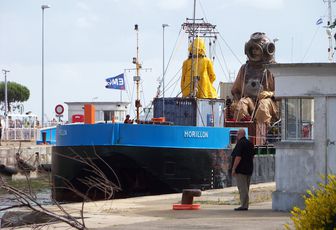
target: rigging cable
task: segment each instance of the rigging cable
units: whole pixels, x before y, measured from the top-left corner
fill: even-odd
[[[131,98],[130,93],[128,89],[130,89],[130,85],[128,79],[126,75],[126,71],[124,71],[124,76],[125,74],[124,78],[126,79],[126,93],[129,101],[131,101]],[[128,72],[130,72],[129,70]]]
[[[230,82],[230,78],[228,77],[230,75],[229,68],[224,56],[221,45],[219,43],[218,47],[219,45],[220,52],[224,63],[226,68],[227,72],[228,75],[226,75],[226,72],[221,62],[220,63],[220,59],[218,59],[218,61],[222,70],[224,74],[224,77],[229,79]]]
[[[302,63],[306,57],[308,53],[309,52],[314,40],[315,40],[315,38],[319,29],[319,27],[317,27],[313,36],[305,53],[301,61]]]
[[[221,55],[225,64],[225,65],[227,72],[228,75],[226,77],[225,71],[221,63],[220,64],[221,70],[223,71],[225,78],[227,78],[230,82],[230,73],[228,65],[223,54],[223,52],[222,48],[219,43],[219,45],[218,45],[220,49]],[[224,38],[218,30],[216,30],[221,38],[224,42],[226,46],[227,46],[229,50],[241,65],[242,65],[242,63],[238,57],[231,48],[228,44]],[[198,1],[198,2],[202,11],[206,22],[208,22],[208,20],[206,16],[205,10],[201,2],[201,0]],[[216,51],[215,49],[214,56],[216,56]]]
[[[130,85],[128,79],[126,75],[126,71],[124,69],[125,74],[124,78],[126,79],[126,86],[127,86],[126,91],[127,96],[130,102],[134,101],[133,100],[133,95],[134,87],[134,83],[133,86],[132,93],[130,96],[130,90],[127,90],[128,89],[130,89]],[[128,114],[130,114],[132,107],[133,107],[132,104],[131,104],[128,110]],[[127,71],[130,72],[130,70]],[[133,112],[135,112],[134,110]]]
[[[182,28],[181,28],[178,35],[174,45],[174,48],[170,56],[166,67],[165,72],[166,73],[170,63],[172,59],[174,53],[175,53],[178,41],[179,41],[180,35],[182,31]]]
[[[202,4],[201,1],[201,0],[198,1],[198,2],[202,11],[206,22],[210,22],[209,21],[206,16],[208,14],[206,14]]]
[[[179,78],[176,79],[178,80],[173,81],[176,77],[177,76],[179,75],[182,69],[182,67],[180,67],[180,68],[177,72],[173,77],[174,78],[171,78],[166,87],[167,88],[167,92],[171,87],[175,86],[174,87],[170,96],[172,96],[172,95],[175,90],[177,84],[176,84],[181,78],[181,74]],[[160,92],[157,96],[160,97],[158,96],[162,96],[162,92]]]
[[[145,99],[143,85],[143,81],[142,79],[140,83],[141,89],[141,91],[140,92],[142,96],[144,104],[146,104]]]
[[[238,57],[233,51],[226,41],[225,40],[219,31],[218,30],[215,32],[219,32],[218,33],[228,48],[238,61],[241,65],[242,63]],[[201,0],[197,1],[199,2],[200,7],[202,11],[206,22],[208,22],[208,19],[207,19],[205,11],[202,5]]]
[[[177,43],[180,41],[181,43],[181,37],[180,37],[182,30],[182,28],[181,28],[178,35],[176,40],[174,46],[173,50],[170,56],[166,67],[164,71],[166,77],[166,75],[167,71],[173,56],[175,53],[177,49],[177,48],[180,43]],[[161,96],[162,95],[162,91],[161,93],[160,90],[163,78],[159,81],[159,84],[157,92],[157,96]],[[167,85],[170,85],[168,84],[172,81],[169,81]],[[174,78],[176,76],[175,74]],[[164,90],[167,91],[167,89]],[[160,76],[162,76],[161,74]]]
[[[317,27],[315,31],[314,35],[313,35],[309,45],[301,61],[302,62],[303,62],[307,55],[309,51],[310,50],[314,40],[317,34],[317,31],[318,33],[320,27]],[[325,10],[325,12],[323,18],[325,18],[326,13],[327,15],[328,10]]]
[[[231,52],[238,62],[242,65],[242,63],[238,57],[233,51],[232,49],[228,44],[221,34],[219,33],[220,38],[222,39],[227,47]]]

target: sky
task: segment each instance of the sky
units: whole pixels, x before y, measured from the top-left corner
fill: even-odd
[[[133,30],[135,23],[139,25],[138,41],[139,47],[139,59],[142,64],[141,79],[141,97],[142,105],[149,105],[156,94],[163,70],[163,48],[166,71],[165,75],[166,97],[173,97],[179,94],[179,81],[181,67],[188,54],[188,39],[180,25],[193,16],[193,0],[16,0],[0,0],[0,68],[8,70],[7,80],[16,82],[25,86],[30,90],[30,99],[23,103],[25,113],[30,111],[41,117],[42,105],[42,16],[41,4],[51,5],[44,12],[45,31],[44,36],[44,101],[45,120],[52,120],[55,116],[54,106],[61,104],[67,109],[65,102],[86,101],[128,101],[134,104],[135,96],[133,78],[137,73],[131,70],[134,66],[131,59],[136,56],[137,33]],[[196,9],[196,17],[216,25],[216,29],[220,34],[216,42],[216,57],[214,64],[217,78],[214,85],[217,90],[219,82],[227,82],[234,79],[242,63],[246,61],[244,46],[253,32],[264,32],[272,40],[277,38],[275,58],[278,63],[328,62],[328,41],[325,27],[327,20],[327,4],[322,0],[197,0]],[[119,75],[124,72],[126,79],[126,91],[106,89],[106,78]],[[170,24],[164,30],[164,45],[163,47],[163,24]],[[319,18],[323,19],[323,24],[315,25]],[[4,82],[4,75],[1,71],[0,79]],[[335,12],[335,2],[331,9]],[[130,115],[135,114],[131,108]]]

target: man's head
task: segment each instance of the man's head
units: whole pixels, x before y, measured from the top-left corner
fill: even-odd
[[[129,120],[130,116],[131,115],[126,115],[126,119],[127,117]]]
[[[245,129],[242,129],[242,128],[238,130],[237,135],[237,140],[239,140],[243,137],[245,137],[246,133],[245,134]]]

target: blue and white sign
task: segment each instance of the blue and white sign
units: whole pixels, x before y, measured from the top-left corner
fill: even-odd
[[[125,86],[124,75],[123,73],[117,76],[113,77],[111,77],[106,79],[107,85],[105,87],[109,89],[112,89],[125,90]]]

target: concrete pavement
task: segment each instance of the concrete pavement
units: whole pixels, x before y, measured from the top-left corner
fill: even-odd
[[[271,210],[271,192],[275,190],[275,183],[262,183],[260,184],[251,185],[251,203],[249,211],[233,211],[234,208],[239,206],[238,201],[238,192],[236,187],[205,191],[203,192],[201,197],[195,197],[194,203],[201,203],[201,210],[172,210],[172,205],[181,201],[181,194],[171,194],[167,195],[151,196],[87,203],[85,206],[85,217],[86,226],[90,229],[121,229],[125,230],[154,229],[250,229],[284,229],[283,225],[290,222],[290,214],[286,212],[276,212]],[[80,209],[80,204],[69,204],[64,206],[77,216]],[[63,224],[54,224],[52,228],[61,229],[67,226]]]

